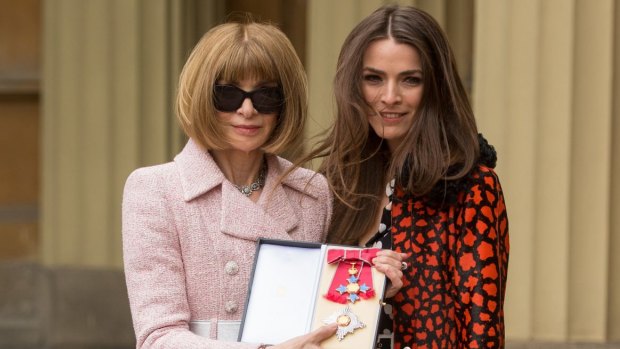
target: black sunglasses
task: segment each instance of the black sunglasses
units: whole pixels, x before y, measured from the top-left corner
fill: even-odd
[[[240,107],[246,98],[250,98],[253,106],[259,113],[268,114],[280,112],[284,103],[282,91],[279,87],[260,87],[252,91],[247,92],[234,85],[214,85],[214,104],[216,109],[223,112],[234,112]]]

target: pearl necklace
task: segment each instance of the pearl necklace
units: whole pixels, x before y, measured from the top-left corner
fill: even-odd
[[[233,183],[234,187],[247,197],[249,197],[254,191],[258,191],[264,186],[267,168],[265,163],[263,162],[256,180],[252,183],[248,185],[244,185],[240,186]]]

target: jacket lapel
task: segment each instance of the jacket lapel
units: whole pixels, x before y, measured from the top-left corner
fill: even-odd
[[[281,185],[276,185],[283,169],[282,163],[273,155],[267,156],[268,166],[268,171],[265,183],[260,199],[256,203],[242,195],[225,177],[209,153],[201,148],[197,143],[190,139],[180,154],[175,157],[175,161],[178,167],[182,185],[184,201],[189,202],[221,186],[221,208],[220,231],[225,234],[244,239],[255,241],[260,237],[285,240],[291,240],[289,233],[299,225],[299,216],[290,200],[296,200],[288,197],[283,187],[288,184],[288,179]],[[296,188],[297,182],[292,182],[292,187]],[[213,216],[206,219],[212,220]]]
[[[220,225],[220,229],[223,233],[240,238],[256,241],[259,237],[284,240],[291,240],[289,233],[297,227],[299,223],[298,213],[294,208],[282,185],[276,185],[281,173],[281,169],[277,160],[274,156],[268,156],[268,174],[259,201],[255,203],[248,198],[244,198],[230,182],[224,181],[222,185],[222,219]]]
[[[184,200],[188,202],[208,192],[222,183],[225,179],[223,174],[208,152],[203,149],[191,139],[190,139],[182,151],[174,159],[179,171],[182,187]]]

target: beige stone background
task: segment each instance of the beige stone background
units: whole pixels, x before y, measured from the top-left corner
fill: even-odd
[[[329,126],[332,111],[331,82],[340,45],[352,26],[386,0],[0,0],[0,348],[132,348],[134,342],[123,279],[120,231],[121,187],[132,168],[169,161],[185,142],[171,112],[176,80],[186,55],[202,33],[237,11],[248,11],[279,24],[291,38],[309,73],[311,109],[308,138]],[[620,2],[609,0],[414,0],[399,2],[421,7],[435,16],[449,35],[481,129],[499,153],[498,171],[504,187],[510,221],[511,249],[506,307],[507,348],[620,348],[620,91]]]

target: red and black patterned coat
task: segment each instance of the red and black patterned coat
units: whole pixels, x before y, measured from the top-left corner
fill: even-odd
[[[504,348],[504,317],[503,304],[506,285],[509,248],[508,223],[503,193],[496,173],[489,167],[479,165],[463,180],[456,191],[453,203],[433,206],[427,198],[421,198],[405,193],[397,186],[393,195],[391,232],[394,250],[410,254],[410,267],[405,271],[404,286],[392,300],[394,320],[394,349],[402,349],[408,347],[413,349],[430,348]]]

